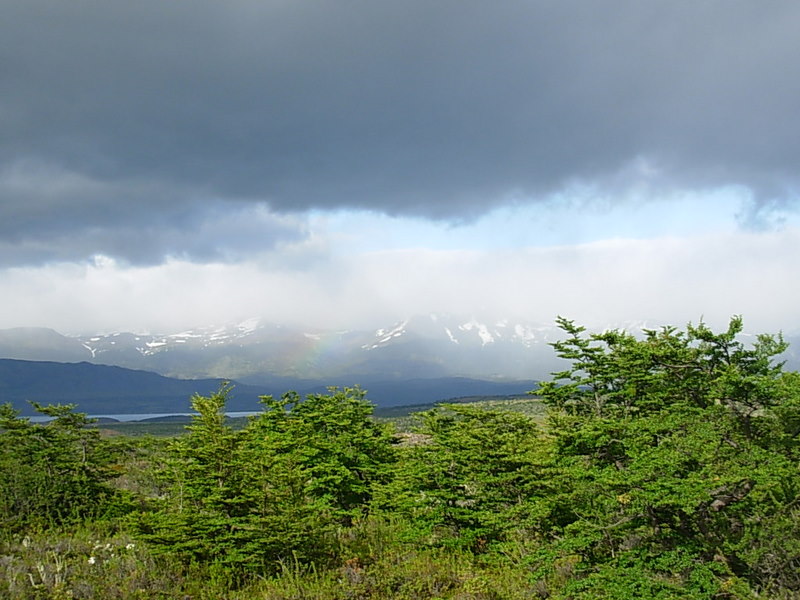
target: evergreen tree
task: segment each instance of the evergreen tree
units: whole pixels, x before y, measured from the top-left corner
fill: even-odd
[[[210,397],[194,396],[192,406],[198,412],[186,436],[180,437],[173,447],[172,492],[157,513],[140,515],[137,525],[141,534],[149,541],[188,560],[219,564],[235,575],[275,571],[283,560],[323,562],[332,549],[332,532],[367,510],[373,486],[387,477],[393,456],[391,432],[371,419],[372,408],[360,389],[331,389],[329,394],[314,394],[302,399],[291,391],[278,400],[263,396],[264,411],[250,421],[245,429],[235,432],[225,423],[224,411],[230,388],[225,386]]]
[[[413,523],[418,539],[480,551],[525,527],[531,506],[530,499],[543,493],[547,486],[542,474],[545,447],[541,440],[535,423],[528,417],[516,413],[455,404],[444,404],[438,408],[419,415],[421,441],[407,448],[399,464],[396,479],[382,491],[380,499],[385,511],[398,513]]]
[[[575,575],[567,597],[685,597],[710,598],[726,590],[753,590],[797,585],[800,550],[795,526],[786,527],[795,515],[800,482],[796,459],[796,426],[787,423],[787,414],[796,419],[797,389],[772,359],[787,348],[780,336],[759,336],[750,349],[741,341],[742,321],[737,316],[725,332],[717,334],[701,323],[682,332],[670,327],[645,332],[642,340],[619,330],[590,335],[570,321],[559,320],[567,339],[554,345],[558,355],[571,361],[571,367],[537,390],[551,407],[550,432],[553,436],[561,493],[548,499],[552,514],[561,515],[551,548],[558,549],[543,564],[571,559]],[[780,560],[773,556],[775,535],[781,539]]]
[[[48,422],[34,423],[23,417],[8,404],[0,405],[0,521],[6,531],[20,530],[28,526],[46,526],[78,521],[88,517],[97,517],[107,509],[115,491],[107,483],[114,476],[110,468],[113,458],[109,447],[84,413],[74,412],[75,405],[53,405],[45,406],[33,403],[39,414],[50,418]]]

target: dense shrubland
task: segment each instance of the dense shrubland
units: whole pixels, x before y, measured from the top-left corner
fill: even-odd
[[[640,338],[618,330],[592,335],[568,320],[559,320],[566,337],[553,347],[571,366],[535,391],[549,408],[546,421],[494,406],[448,404],[420,414],[414,435],[396,436],[390,424],[377,422],[361,389],[331,389],[328,394],[263,399],[263,410],[242,429],[228,427],[223,415],[229,389],[191,400],[197,414],[185,435],[169,440],[104,438],[70,407],[40,407],[55,420],[46,425],[29,423],[6,406],[0,413],[0,519],[2,523],[0,598],[223,598],[328,599],[673,598],[800,598],[800,374],[785,372],[775,358],[786,349],[780,336],[763,335],[744,345],[741,320],[735,317],[726,331],[717,334],[704,325],[646,331]]]

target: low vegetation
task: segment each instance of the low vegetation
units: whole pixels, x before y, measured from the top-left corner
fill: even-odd
[[[640,338],[619,330],[592,335],[569,320],[559,320],[566,337],[553,348],[572,365],[535,390],[538,399],[449,403],[416,413],[412,431],[399,434],[391,420],[374,418],[372,406],[358,387],[306,396],[263,397],[261,413],[235,426],[223,418],[229,389],[191,399],[196,415],[183,435],[171,437],[105,436],[70,406],[38,407],[54,419],[48,424],[29,423],[6,405],[0,413],[0,598],[232,599],[600,599],[604,598],[715,599],[800,599],[800,377],[774,361],[786,348],[780,336],[761,335],[747,346],[741,340],[742,320],[734,317],[727,330],[717,334],[704,325],[646,331]]]

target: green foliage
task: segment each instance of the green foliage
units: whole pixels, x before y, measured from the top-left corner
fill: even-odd
[[[646,332],[643,340],[619,331],[589,335],[569,321],[559,320],[568,337],[554,345],[559,355],[573,364],[537,391],[551,407],[550,432],[554,438],[561,493],[548,498],[563,519],[549,556],[541,564],[553,563],[554,557],[577,556],[568,597],[712,597],[734,581],[739,588],[756,590],[796,584],[798,558],[796,536],[789,530],[778,531],[799,498],[800,484],[794,447],[795,426],[789,423],[797,401],[796,391],[772,359],[786,348],[780,337],[759,336],[751,349],[739,341],[742,320],[734,317],[727,331],[717,335],[702,324],[682,332],[669,328]],[[773,561],[766,566],[765,525],[784,538],[782,569]],[[663,559],[668,556],[683,556],[681,569]],[[645,581],[659,582],[657,587],[643,588]],[[615,596],[610,581],[621,586]]]
[[[539,392],[548,404],[570,415],[619,418],[642,415],[676,405],[705,409],[712,405],[723,405],[747,429],[760,415],[759,411],[777,404],[776,393],[782,373],[782,363],[774,364],[772,359],[788,348],[781,336],[760,335],[750,350],[737,337],[742,331],[742,318],[734,317],[725,333],[715,334],[706,325],[688,326],[685,333],[669,326],[658,330],[644,330],[645,338],[639,341],[631,334],[616,330],[585,336],[585,328],[559,317],[558,324],[568,335],[566,340],[553,344],[558,355],[573,362],[570,369],[553,375],[555,380],[541,384]]]
[[[195,396],[191,403],[198,413],[186,436],[177,439],[173,447],[173,460],[168,470],[172,477],[172,488],[159,511],[140,514],[135,524],[143,538],[167,551],[190,560],[223,565],[235,578],[250,573],[275,571],[283,560],[324,561],[331,551],[335,528],[366,511],[373,486],[387,476],[393,456],[390,431],[370,419],[371,409],[360,389],[331,390],[329,395],[310,395],[304,400],[289,392],[281,400],[263,397],[264,411],[243,429],[236,432],[225,423],[224,410],[229,388],[224,387],[210,397]]]
[[[476,564],[472,555],[464,551],[428,548],[400,553],[390,552],[373,564],[365,565],[355,560],[347,562],[340,567],[322,572],[294,567],[284,569],[280,574],[249,591],[250,597],[277,600],[317,599],[322,600],[350,600],[355,598],[363,600],[527,600],[531,597],[525,577],[507,568],[485,568]]]
[[[488,544],[505,539],[514,529],[524,526],[531,506],[530,498],[542,493],[547,484],[542,479],[543,454],[536,423],[530,418],[518,413],[484,409],[475,406],[451,404],[420,414],[419,442],[408,447],[399,464],[396,479],[382,491],[380,500],[385,510],[399,512],[416,525],[420,538],[477,550],[485,549]]]
[[[114,493],[108,482],[114,475],[110,468],[113,456],[107,443],[100,438],[97,431],[85,426],[90,423],[85,414],[73,412],[74,405],[45,406],[34,404],[36,411],[52,419],[46,423],[31,423],[28,419],[20,418],[9,404],[0,406],[0,522],[4,531],[13,532],[32,526],[42,527],[96,517],[108,509]]]
[[[145,545],[127,534],[110,532],[106,523],[84,527],[80,526],[64,531],[56,529],[19,536],[0,542],[0,598],[11,600],[68,600],[77,599],[130,600],[202,600],[216,600],[229,597],[229,588],[224,582],[214,578],[212,571],[193,568],[185,569],[176,561],[163,556],[157,556]]]
[[[716,600],[800,597],[800,374],[784,372],[775,359],[786,347],[780,336],[757,336],[746,346],[738,316],[719,334],[704,325],[646,331],[639,337],[617,330],[593,335],[566,319],[558,320],[567,337],[553,346],[571,365],[537,390],[549,411],[544,425],[538,400],[441,405],[418,415],[415,432],[399,434],[375,419],[361,389],[332,389],[326,394],[263,397],[263,411],[238,428],[223,416],[230,387],[191,400],[197,413],[184,435],[171,439],[106,440],[69,406],[40,408],[55,419],[47,425],[28,423],[7,407],[0,409],[0,511],[5,535],[0,541],[0,595],[16,598],[116,597],[211,598],[425,599],[482,600],[547,598],[563,600],[637,598]],[[44,525],[80,526],[81,519],[103,528],[104,534],[35,532]],[[96,520],[98,516],[128,511],[138,509],[128,520]]]
[[[249,448],[255,454],[254,459],[269,457],[271,468],[298,469],[305,479],[304,492],[311,498],[324,502],[333,512],[338,519],[345,523],[363,513],[367,508],[374,486],[388,479],[395,459],[392,432],[389,426],[375,422],[371,417],[373,408],[365,399],[365,393],[357,388],[340,390],[332,387],[329,394],[311,394],[303,400],[294,392],[287,393],[279,401],[267,396],[261,399],[266,410],[255,418],[248,430]]]

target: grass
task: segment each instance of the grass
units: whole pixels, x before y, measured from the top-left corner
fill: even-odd
[[[285,568],[281,574],[250,589],[240,599],[253,598],[268,600],[474,600],[519,600],[536,597],[531,595],[531,586],[520,571],[507,568],[489,568],[476,565],[474,557],[440,550],[418,550],[402,553],[389,553],[373,564],[365,565],[353,558],[337,568],[320,572],[295,567]]]
[[[148,549],[125,534],[110,534],[86,528],[75,531],[50,531],[43,533],[33,533],[0,542],[0,597],[11,600],[103,598],[110,600],[141,600],[152,598],[179,599],[191,586],[172,565],[154,557]]]
[[[109,534],[92,528],[34,533],[0,542],[0,598],[11,600],[61,600],[92,599],[119,600],[415,600],[517,600],[536,597],[524,571],[508,563],[501,565],[481,565],[472,554],[433,548],[413,548],[389,539],[397,532],[375,524],[366,526],[370,540],[361,539],[349,549],[355,551],[348,556],[346,544],[342,549],[344,558],[332,567],[320,570],[297,564],[284,564],[278,575],[268,578],[256,578],[238,589],[212,567],[186,566],[163,556],[154,555],[145,545],[123,533]]]
[[[524,396],[475,396],[455,398],[438,403],[423,404],[397,407],[379,408],[375,410],[375,417],[379,420],[393,423],[398,432],[405,433],[413,431],[417,424],[415,414],[433,409],[442,404],[461,404],[475,406],[493,410],[516,412],[529,416],[538,422],[544,422],[547,412],[546,406],[539,398],[528,395]]]

